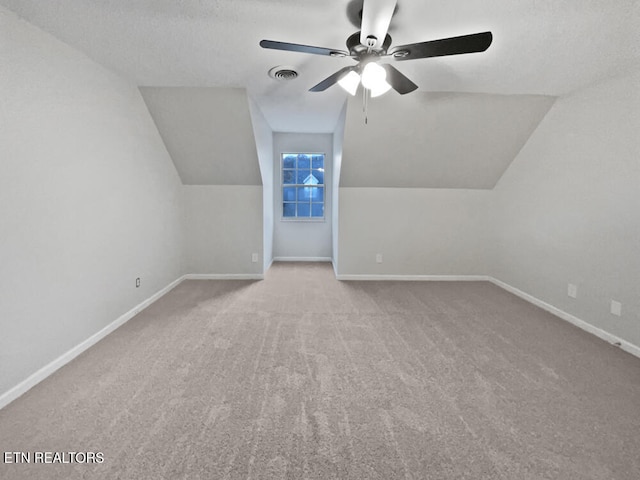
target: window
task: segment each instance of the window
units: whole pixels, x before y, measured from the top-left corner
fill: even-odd
[[[325,154],[307,153],[283,153],[282,158],[282,186],[283,218],[298,219],[324,219],[325,192],[324,169]]]

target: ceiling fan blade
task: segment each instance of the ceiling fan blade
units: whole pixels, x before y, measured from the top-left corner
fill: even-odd
[[[259,42],[262,48],[297,52],[304,53],[337,57],[348,56],[348,52],[345,51],[320,47],[297,44],[268,40],[263,40]]]
[[[430,41],[399,46],[392,49],[390,53],[396,60],[400,61],[424,58],[463,54],[485,51],[491,44],[493,36],[491,32],[479,33]]]
[[[361,44],[365,46],[370,46],[375,49],[381,48],[386,37],[390,22],[396,6],[397,0],[364,0],[363,7],[360,40]],[[367,39],[373,37],[376,39],[374,45],[369,45]]]
[[[339,81],[346,75],[351,71],[355,71],[357,67],[353,66],[349,66],[341,69],[332,75],[328,77],[313,87],[308,91],[313,92],[320,92],[325,90]]]
[[[391,86],[395,90],[399,93],[403,95],[411,92],[417,89],[419,87],[393,66],[389,64],[385,64],[381,66],[386,70],[387,74],[386,80]]]

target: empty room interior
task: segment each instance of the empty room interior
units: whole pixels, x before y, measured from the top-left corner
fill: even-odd
[[[558,1],[279,0],[0,0],[0,479],[537,479],[638,480],[640,465],[640,1]]]

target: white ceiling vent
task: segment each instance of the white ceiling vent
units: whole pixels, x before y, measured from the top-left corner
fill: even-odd
[[[293,67],[285,66],[276,66],[269,70],[268,74],[272,78],[282,81],[286,81],[293,80],[298,77],[298,73]]]

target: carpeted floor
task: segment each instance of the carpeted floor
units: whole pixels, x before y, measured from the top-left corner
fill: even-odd
[[[640,479],[640,361],[486,282],[337,282],[329,264],[291,264],[274,264],[264,281],[187,281],[59,371],[0,412],[0,451],[102,452],[105,461],[99,464],[0,464],[1,479],[459,479]]]

